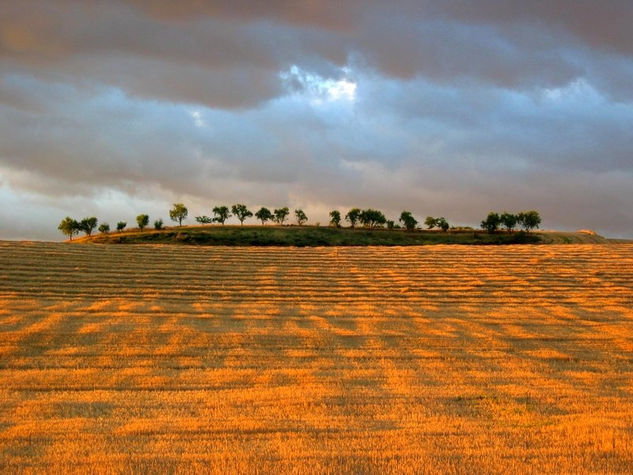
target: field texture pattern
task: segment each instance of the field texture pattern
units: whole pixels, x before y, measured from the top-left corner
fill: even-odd
[[[139,245],[122,246],[0,243],[0,472],[256,472],[457,473],[627,472],[633,469],[633,245],[570,245],[486,247],[437,246],[398,248],[215,248]]]

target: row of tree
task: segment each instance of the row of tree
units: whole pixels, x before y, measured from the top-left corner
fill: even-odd
[[[288,207],[279,208],[272,211],[266,207],[262,207],[254,213],[247,208],[245,204],[235,204],[230,209],[226,206],[217,206],[212,209],[213,217],[205,216],[196,216],[196,221],[202,224],[207,224],[215,222],[224,225],[226,220],[233,215],[239,220],[242,226],[246,219],[253,216],[261,221],[262,225],[269,221],[274,222],[281,225],[285,222],[291,212]],[[298,225],[302,225],[306,223],[308,219],[306,213],[301,209],[296,209],[294,212]]]
[[[60,223],[58,228],[63,234],[68,236],[72,240],[73,236],[83,232],[88,236],[91,236],[95,229],[102,233],[108,233],[110,230],[110,225],[107,223],[102,223],[98,226],[98,221],[96,217],[87,217],[79,221],[69,217],[65,217]],[[139,214],[136,219],[139,229],[143,230],[149,223],[149,216],[146,214]],[[116,226],[117,232],[122,232],[127,226],[127,222],[123,221],[119,221]],[[154,221],[154,229],[162,229],[163,223],[161,219]]]
[[[212,208],[213,217],[205,216],[196,216],[195,220],[200,224],[219,223],[223,225],[232,216],[236,217],[242,226],[245,220],[253,216],[261,221],[262,225],[269,221],[283,225],[290,214],[289,207],[284,207],[271,210],[263,206],[253,214],[246,205],[237,203],[231,206],[216,206]],[[399,220],[399,224],[387,219],[381,211],[373,209],[352,208],[345,214],[344,219],[349,222],[351,229],[355,228],[358,224],[371,229],[386,226],[390,229],[401,228],[411,231],[417,228],[418,222],[410,211],[402,211]],[[513,232],[516,227],[520,226],[528,232],[533,229],[539,227],[541,220],[539,213],[532,210],[514,214],[506,212],[502,213],[491,212],[481,223],[481,227],[491,233],[495,232],[503,225],[508,232]],[[78,221],[66,216],[57,228],[72,240],[73,236],[83,231],[88,237],[97,229],[98,219],[94,217],[88,217]],[[188,215],[188,208],[182,203],[174,203],[169,212],[170,219],[181,226]],[[451,227],[444,217],[435,217],[427,216],[423,224],[429,229],[438,228],[445,232]],[[340,211],[332,210],[329,214],[331,226],[341,227],[342,217]],[[137,226],[141,231],[149,225],[149,215],[141,214],[136,217]],[[309,220],[303,209],[295,209],[294,214],[298,224],[303,225]],[[108,223],[103,223],[98,228],[99,232],[106,233],[111,230]],[[117,231],[122,232],[128,224],[121,220],[116,227]],[[163,223],[161,218],[154,222],[154,229],[163,229]]]
[[[514,231],[519,226],[523,228],[527,233],[541,225],[541,218],[539,213],[534,210],[529,211],[523,211],[515,214],[507,212],[500,213],[494,212],[490,212],[485,220],[481,221],[481,228],[486,230],[490,233],[495,233],[502,225],[510,233]]]

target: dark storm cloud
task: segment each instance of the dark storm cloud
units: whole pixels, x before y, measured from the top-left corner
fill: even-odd
[[[561,85],[580,75],[590,75],[607,82],[602,70],[590,68],[586,56],[595,56],[607,49],[616,53],[631,54],[633,35],[628,25],[633,24],[632,7],[622,3],[615,9],[612,4],[596,6],[595,2],[485,2],[447,2],[399,2],[398,7],[382,2],[265,2],[135,1],[129,2],[28,0],[21,2],[7,2],[0,6],[0,51],[7,64],[29,70],[44,68],[62,75],[105,81],[143,95],[182,101],[193,101],[221,107],[245,107],[281,94],[276,77],[280,70],[299,62],[323,74],[329,65],[343,66],[355,56],[360,62],[389,76],[407,78],[422,75],[439,80],[475,78],[505,86],[519,87]],[[632,86],[623,79],[618,90],[630,96]],[[611,26],[600,37],[601,25]],[[630,70],[622,73],[630,80]]]
[[[62,214],[95,212],[111,221],[146,210],[157,216],[172,200],[187,200],[194,214],[209,214],[209,203],[242,200],[254,205],[302,205],[324,223],[329,206],[375,206],[395,216],[404,206],[419,214],[443,214],[457,222],[474,224],[491,208],[540,208],[549,227],[594,227],[608,233],[632,235],[633,214],[630,210],[633,133],[633,3],[613,1],[608,3],[562,0],[548,2],[468,1],[280,1],[254,2],[55,0],[0,1],[0,197],[44,221],[48,231],[42,233],[17,213],[0,215],[0,237],[51,237]]]

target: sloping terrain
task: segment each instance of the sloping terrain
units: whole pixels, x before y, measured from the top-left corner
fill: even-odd
[[[72,241],[76,243],[143,244],[176,244],[242,246],[293,246],[297,247],[316,246],[403,246],[435,244],[470,244],[475,245],[540,243],[540,236],[535,233],[514,232],[510,234],[505,232],[490,234],[480,230],[460,230],[445,232],[437,230],[418,230],[411,232],[400,229],[339,228],[312,226],[234,226],[207,225],[195,226],[171,227],[159,230],[147,229],[143,230],[133,229],[123,232],[114,232],[76,238]]]
[[[321,473],[326,472],[600,473],[629,471],[633,465],[633,245],[462,246],[330,248],[206,247],[165,245],[106,246],[3,242],[0,246],[0,466],[2,473],[120,471]]]
[[[543,244],[605,244],[618,243],[618,240],[611,240],[600,235],[590,232],[572,232],[550,231],[543,232],[539,232],[538,234]],[[621,242],[627,243],[622,240]]]

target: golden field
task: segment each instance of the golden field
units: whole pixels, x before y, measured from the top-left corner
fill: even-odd
[[[487,247],[440,246],[393,248],[219,248],[163,245],[82,245],[4,242],[0,246],[0,472],[108,472],[421,473],[615,473],[633,471],[633,245],[554,245]]]

